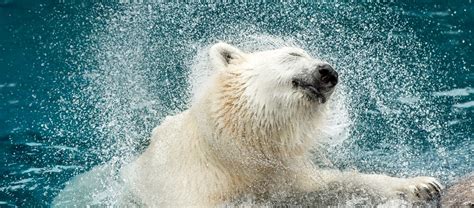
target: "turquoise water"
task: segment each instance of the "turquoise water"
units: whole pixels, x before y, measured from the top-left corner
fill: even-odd
[[[298,45],[317,57],[327,60],[334,65],[341,75],[341,85],[337,96],[342,113],[334,113],[334,119],[342,122],[342,130],[326,148],[329,161],[324,164],[344,169],[357,169],[364,172],[376,172],[399,176],[428,175],[437,177],[447,184],[474,169],[473,161],[474,59],[473,54],[474,5],[468,2],[446,3],[442,1],[426,1],[414,4],[339,4],[335,3],[309,4],[179,4],[57,3],[45,1],[0,0],[0,168],[2,175],[0,183],[0,206],[48,206],[69,179],[105,162],[121,164],[145,148],[151,129],[165,117],[187,108],[192,93],[191,86],[198,67],[196,61],[208,45],[223,40],[239,46],[247,51],[267,49],[283,44]]]

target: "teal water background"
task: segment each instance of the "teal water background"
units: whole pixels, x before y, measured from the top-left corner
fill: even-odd
[[[474,60],[473,50],[474,6],[470,1],[428,1],[405,3],[364,3],[358,4],[336,3],[306,4],[281,3],[263,4],[198,4],[94,3],[15,0],[0,0],[0,170],[2,177],[0,183],[0,206],[47,206],[70,178],[106,161],[121,162],[145,148],[149,132],[165,117],[187,108],[190,96],[188,78],[194,57],[208,45],[222,39],[237,45],[254,41],[255,49],[259,48],[260,43],[274,38],[300,45],[311,53],[332,63],[340,73],[351,122],[348,135],[342,143],[329,147],[332,165],[342,169],[358,169],[365,172],[379,172],[398,176],[429,175],[437,177],[447,183],[474,170],[473,160]]]

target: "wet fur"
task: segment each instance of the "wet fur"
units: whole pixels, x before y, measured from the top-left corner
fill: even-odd
[[[133,194],[148,206],[157,207],[198,206],[206,207],[241,203],[249,200],[256,204],[285,200],[297,202],[311,202],[311,196],[318,196],[315,201],[324,202],[330,194],[340,200],[348,199],[354,196],[367,195],[370,199],[380,202],[389,199],[404,197],[411,201],[429,198],[422,193],[418,199],[411,186],[439,183],[434,179],[426,177],[407,179],[395,178],[383,175],[373,175],[333,170],[319,170],[311,161],[312,156],[311,151],[318,141],[317,134],[324,120],[325,105],[310,100],[302,93],[291,88],[291,82],[288,78],[306,73],[304,68],[320,61],[312,59],[300,49],[286,48],[273,51],[247,54],[227,44],[221,43],[211,47],[210,55],[215,70],[199,98],[193,103],[190,109],[175,116],[168,117],[161,125],[154,129],[150,145],[144,153],[122,170],[122,177]],[[276,63],[259,62],[264,57]],[[298,53],[301,57],[288,57],[292,53]],[[277,69],[281,66],[289,69]]]

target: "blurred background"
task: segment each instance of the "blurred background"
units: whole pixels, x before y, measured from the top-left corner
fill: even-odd
[[[176,114],[189,106],[192,94],[193,69],[199,68],[198,54],[203,54],[207,46],[221,40],[237,45],[247,51],[266,49],[286,43],[302,47],[314,56],[326,60],[334,65],[341,75],[341,85],[334,100],[340,108],[335,108],[332,115],[341,134],[332,134],[334,142],[325,145],[330,165],[342,169],[357,169],[361,171],[383,173],[403,177],[422,175],[438,177],[446,184],[474,170],[473,112],[474,108],[474,53],[473,49],[474,5],[469,1],[424,1],[405,3],[314,3],[308,4],[284,3],[206,4],[136,3],[28,0],[0,0],[0,207],[48,206],[69,179],[102,163],[124,163],[145,148],[151,131],[165,116]]]

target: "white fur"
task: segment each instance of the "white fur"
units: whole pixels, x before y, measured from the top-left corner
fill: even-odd
[[[407,179],[403,179],[380,175],[370,175],[353,172],[341,172],[334,170],[320,170],[313,165],[310,152],[318,142],[317,134],[322,130],[326,105],[307,99],[301,91],[293,87],[291,83],[292,78],[315,70],[316,66],[325,62],[312,58],[304,50],[289,47],[252,53],[245,53],[229,44],[219,43],[210,48],[210,59],[214,72],[202,93],[193,102],[191,108],[175,116],[166,118],[164,122],[153,130],[151,144],[143,154],[122,170],[122,177],[132,193],[146,205],[154,207],[196,206],[201,207],[217,206],[249,199],[257,202],[274,201],[282,198],[319,192],[324,193],[330,191],[330,184],[337,184],[344,195],[363,190],[368,195],[382,200],[395,199],[402,195],[411,200],[425,199],[422,190],[420,197],[416,196],[414,187],[427,186],[429,191],[434,191],[430,184],[440,185],[435,179],[426,177]]]

